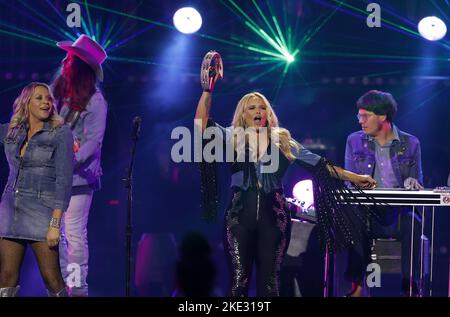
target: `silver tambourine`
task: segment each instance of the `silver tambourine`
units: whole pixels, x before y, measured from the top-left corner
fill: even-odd
[[[222,59],[219,53],[215,51],[209,51],[205,56],[202,63],[201,70],[200,78],[203,90],[212,92],[214,88],[215,83],[219,78],[223,78],[223,66]]]

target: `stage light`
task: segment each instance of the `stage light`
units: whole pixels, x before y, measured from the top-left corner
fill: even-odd
[[[437,41],[442,39],[446,34],[447,28],[444,22],[440,19],[434,16],[430,16],[425,18],[424,18],[419,22],[418,26],[418,30],[421,35],[426,39],[432,41]]]
[[[202,19],[200,13],[195,9],[191,7],[185,7],[176,11],[173,17],[173,21],[174,25],[178,31],[185,34],[189,34],[197,32],[200,28],[202,24]]]
[[[302,206],[304,201],[304,209],[306,210],[314,206],[314,202],[313,185],[312,180],[307,179],[299,182],[294,186],[293,191],[293,195],[297,200],[302,201]]]
[[[290,63],[296,60],[295,59],[290,53],[285,53],[284,55],[283,53],[285,60],[289,63]]]

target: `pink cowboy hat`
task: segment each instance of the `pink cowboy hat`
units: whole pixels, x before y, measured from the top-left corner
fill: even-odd
[[[97,78],[101,81],[103,81],[103,70],[101,65],[107,57],[105,50],[95,41],[83,33],[75,42],[70,41],[66,41],[58,42],[57,46],[62,49],[75,55],[80,58],[85,62],[95,71]]]

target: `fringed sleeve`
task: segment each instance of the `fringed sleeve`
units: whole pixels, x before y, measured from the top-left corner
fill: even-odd
[[[334,168],[325,158],[321,158],[317,164],[312,169],[313,174],[315,207],[318,219],[319,231],[319,235],[322,245],[327,247],[328,252],[333,252],[345,249],[360,242],[363,237],[368,234],[368,220],[370,216],[378,217],[377,207],[374,201],[372,205],[361,204],[356,197],[346,186],[343,180],[332,177],[328,167]],[[366,199],[371,200],[371,198],[366,196]]]
[[[207,223],[216,222],[219,206],[218,189],[218,169],[217,162],[206,162],[203,158],[199,164],[200,169],[201,187],[200,186],[201,194],[201,201],[202,217]],[[220,133],[216,134],[222,139],[224,147],[226,142],[228,133],[227,129],[214,122],[212,119],[208,119],[207,128],[212,127],[218,128]],[[207,143],[211,142],[213,140],[204,140],[202,137],[202,151]]]
[[[218,207],[218,195],[217,172],[217,163],[213,162],[209,163],[203,160],[200,162],[201,192],[201,199],[202,217],[206,222],[210,223],[215,221],[217,217]]]

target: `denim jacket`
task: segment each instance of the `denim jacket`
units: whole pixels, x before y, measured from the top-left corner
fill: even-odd
[[[81,112],[80,116],[73,130],[74,137],[80,142],[80,149],[75,155],[76,162],[73,175],[73,186],[79,186],[93,184],[99,181],[102,174],[101,161],[101,151],[106,124],[107,110],[107,104],[101,92],[98,90],[91,98],[87,106],[85,111]],[[64,118],[68,115],[69,109],[65,104],[60,111],[60,115]]]
[[[392,168],[399,184],[403,184],[406,178],[411,177],[416,179],[423,185],[423,178],[421,160],[421,150],[419,140],[414,136],[397,129],[400,141],[394,140],[390,148],[390,153]],[[345,168],[350,171],[361,174],[373,175],[375,166],[375,141],[362,131],[358,131],[349,135],[347,139],[345,155]]]
[[[233,162],[230,164],[232,173],[231,178],[231,187],[237,187],[246,190],[250,187],[255,187],[257,182],[261,185],[261,189],[266,193],[268,193],[283,188],[282,183],[282,179],[287,169],[291,163],[295,163],[304,168],[310,169],[317,165],[321,157],[305,148],[299,144],[299,149],[291,151],[295,158],[292,162],[287,158],[277,146],[274,146],[274,150],[279,151],[278,156],[277,169],[270,173],[262,173],[261,170],[262,165],[266,165],[260,160],[257,162],[249,162],[248,160],[245,162]],[[217,128],[218,135],[224,142],[224,151],[226,151],[226,143],[231,141],[233,127],[229,127],[225,128],[215,122],[209,117],[207,127],[213,127]],[[266,156],[271,151],[271,142],[270,141],[265,154]],[[246,148],[246,152],[250,151]],[[246,155],[248,158],[248,153]]]
[[[38,199],[44,199],[50,208],[65,211],[68,207],[71,194],[71,187],[73,167],[73,139],[71,131],[67,125],[63,125],[57,128],[52,128],[50,122],[45,122],[43,128],[30,138],[25,154],[22,159],[20,156],[20,149],[26,138],[27,130],[22,126],[14,137],[7,136],[8,128],[8,124],[0,124],[0,141],[4,146],[6,156],[9,166],[9,177],[4,192],[13,192],[16,194],[21,194]]]

